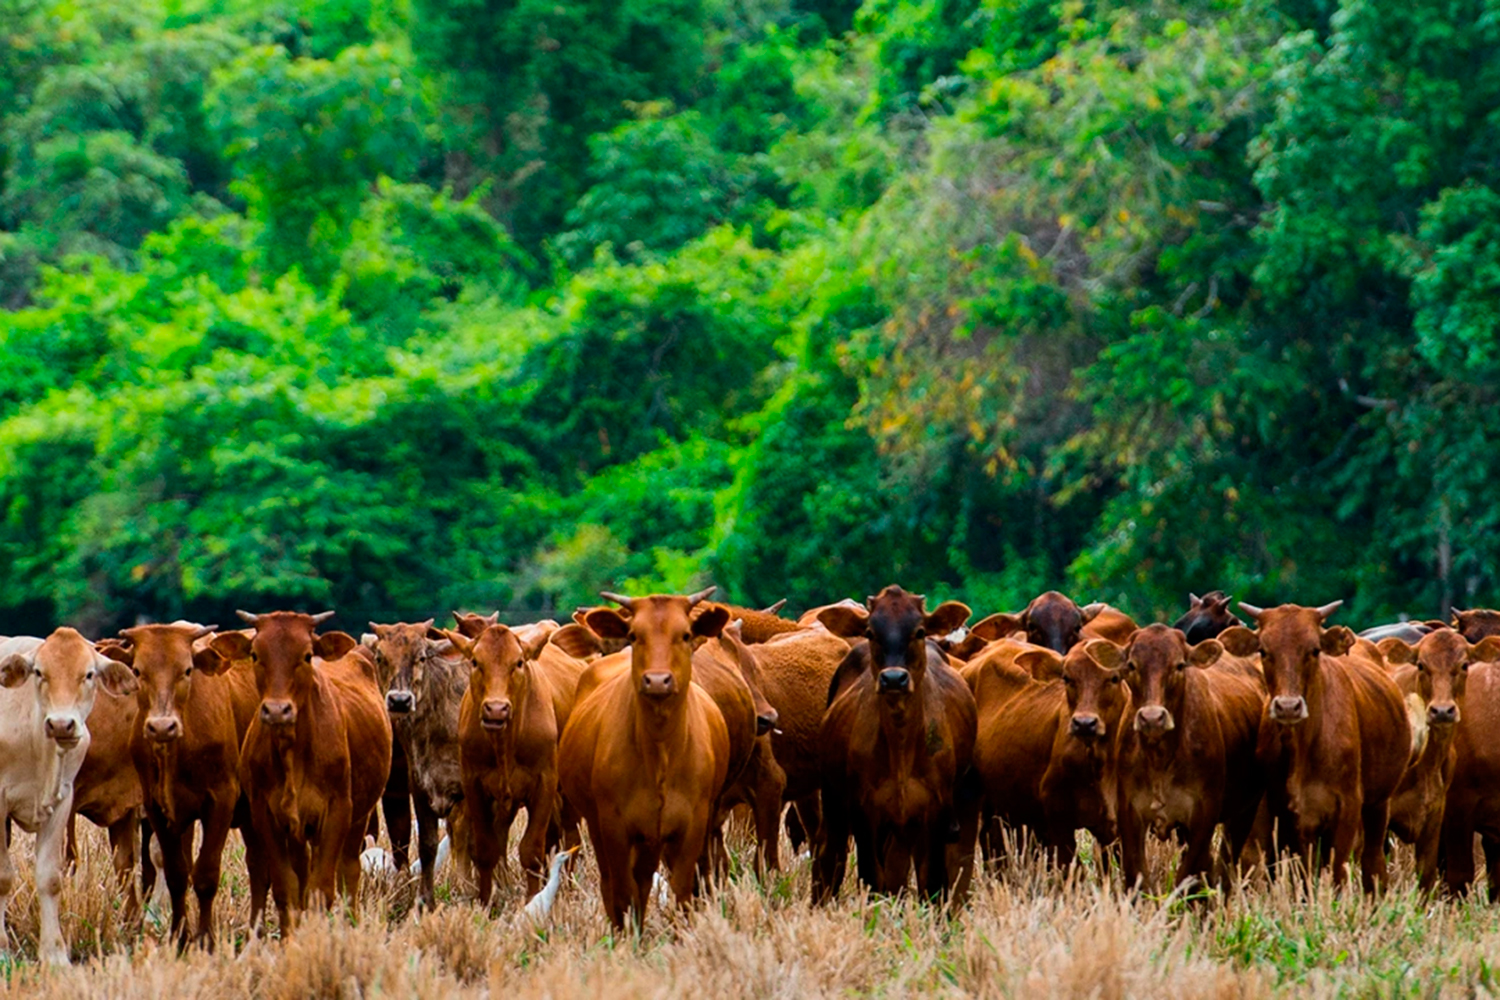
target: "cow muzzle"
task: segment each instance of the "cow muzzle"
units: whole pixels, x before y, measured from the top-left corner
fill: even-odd
[[[296,723],[296,707],[291,700],[262,700],[260,708],[260,718],[263,724],[270,726],[289,726]]]
[[[48,716],[45,721],[44,728],[45,735],[63,749],[71,749],[77,746],[82,736],[82,729],[76,717],[69,715],[63,716]]]
[[[909,692],[911,688],[911,676],[909,671],[904,668],[888,668],[881,671],[878,678],[878,690],[882,693],[902,693]]]
[[[1270,716],[1276,722],[1288,725],[1294,725],[1303,721],[1308,717],[1308,711],[1305,699],[1301,696],[1277,696],[1272,699],[1270,705]]]
[[[1455,702],[1446,703],[1432,703],[1428,709],[1428,724],[1434,726],[1455,725],[1459,720],[1459,709]]]
[[[1175,728],[1175,722],[1170,711],[1163,706],[1156,705],[1141,707],[1136,714],[1134,727],[1137,732],[1144,736],[1152,736],[1161,735],[1171,731]]]
[[[389,714],[402,715],[413,712],[415,699],[413,692],[406,690],[393,690],[388,692],[386,699]]]
[[[491,730],[504,730],[509,724],[512,717],[512,706],[510,700],[488,699],[483,702],[481,714],[481,724],[483,728]]]
[[[677,689],[675,678],[670,672],[651,672],[642,674],[640,689],[640,693],[648,697],[661,698],[672,695]]]
[[[1101,738],[1105,735],[1106,729],[1103,721],[1097,714],[1087,713],[1079,713],[1072,716],[1070,724],[1070,733],[1080,739],[1091,740]]]
[[[144,730],[147,737],[154,742],[161,743],[168,743],[178,740],[182,734],[182,727],[180,722],[176,717],[168,716],[151,716],[144,722]]]

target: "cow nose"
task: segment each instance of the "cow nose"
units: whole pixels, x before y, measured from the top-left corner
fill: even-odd
[[[1307,717],[1307,710],[1305,701],[1302,696],[1277,696],[1271,700],[1271,715],[1274,720],[1288,724],[1299,722]]]
[[[412,692],[401,690],[393,690],[387,693],[387,705],[389,713],[398,714],[403,714],[411,712],[414,706],[414,696]]]
[[[1070,728],[1074,735],[1085,738],[1093,738],[1103,734],[1103,726],[1102,721],[1096,714],[1076,714],[1072,716]]]
[[[79,729],[77,720],[71,716],[55,717],[49,716],[45,722],[45,732],[47,737],[61,743],[69,743],[76,742],[79,737]]]
[[[778,715],[773,709],[770,713],[757,715],[757,735],[761,736],[765,735],[775,729],[778,719]]]
[[[482,724],[487,727],[494,728],[502,728],[510,722],[512,713],[511,701],[502,699],[486,699],[482,707]]]
[[[181,734],[181,723],[174,717],[150,717],[145,724],[146,735],[151,739],[158,742],[169,742],[178,739]]]
[[[295,723],[296,717],[296,707],[290,700],[263,700],[260,709],[260,716],[263,723],[274,726],[283,726]]]
[[[1458,708],[1456,703],[1439,704],[1435,703],[1429,706],[1428,715],[1429,725],[1452,725],[1458,721]]]
[[[1169,731],[1173,728],[1173,720],[1169,711],[1163,706],[1144,706],[1138,710],[1136,718],[1136,728],[1138,732],[1147,733],[1163,733]]]
[[[664,697],[673,693],[676,689],[675,679],[671,673],[666,672],[643,673],[641,683],[641,694],[653,697]]]
[[[880,692],[900,692],[909,691],[911,681],[909,671],[903,668],[889,668],[881,671],[878,683]]]

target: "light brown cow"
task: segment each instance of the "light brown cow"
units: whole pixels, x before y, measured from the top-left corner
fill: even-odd
[[[678,905],[685,905],[695,892],[697,864],[704,854],[715,810],[727,778],[730,745],[723,717],[713,699],[693,682],[695,638],[714,636],[728,621],[722,608],[691,619],[691,610],[712,591],[686,597],[661,595],[632,599],[611,597],[632,613],[604,629],[623,631],[630,644],[631,671],[615,674],[579,701],[565,729],[558,754],[561,792],[584,816],[599,865],[604,910],[616,927],[623,927],[628,915],[644,921],[654,874],[664,860]],[[592,629],[598,624],[598,611],[590,615]]]
[[[1393,668],[1392,677],[1401,691],[1423,711],[1416,721],[1425,728],[1425,739],[1419,741],[1417,761],[1409,767],[1391,800],[1390,831],[1403,841],[1414,845],[1419,885],[1428,890],[1436,883],[1446,803],[1458,762],[1456,738],[1463,719],[1470,663],[1500,659],[1500,638],[1489,638],[1471,646],[1460,633],[1444,626],[1422,637],[1415,649],[1397,637],[1382,639],[1377,645]],[[1467,850],[1472,859],[1472,829],[1467,836]]]
[[[1349,856],[1362,835],[1361,878],[1367,892],[1386,879],[1385,839],[1391,797],[1401,780],[1411,754],[1412,736],[1403,696],[1385,671],[1360,655],[1351,655],[1357,638],[1345,627],[1325,628],[1324,623],[1341,602],[1315,608],[1285,605],[1265,610],[1240,602],[1240,608],[1257,622],[1257,641],[1269,695],[1260,727],[1258,758],[1267,772],[1267,803],[1284,844],[1300,852],[1311,871],[1315,858],[1330,864],[1336,885],[1345,882]],[[1228,649],[1232,643],[1223,638],[1238,629],[1228,629],[1219,638]]]
[[[571,707],[577,677],[573,669],[551,670],[541,656],[548,647],[549,631],[533,631],[527,641],[504,624],[493,624],[473,640],[454,631],[447,634],[454,647],[469,663],[469,682],[461,701],[458,726],[460,769],[466,813],[470,828],[470,853],[477,871],[480,905],[490,905],[494,869],[503,859],[516,812],[524,806],[528,820],[519,845],[519,860],[526,877],[528,899],[542,886],[547,848],[565,839],[570,847],[578,841],[576,815],[561,802],[557,786],[557,746]]]
[[[1259,725],[1265,694],[1264,681],[1256,668],[1223,659],[1224,648],[1212,638],[1190,646],[1179,630],[1157,623],[1137,631],[1117,653],[1136,708],[1132,718],[1124,720],[1120,732],[1118,820],[1125,884],[1133,888],[1145,875],[1145,838],[1148,830],[1164,840],[1175,832],[1186,848],[1177,868],[1177,884],[1207,882],[1212,872],[1214,832],[1222,823],[1230,860],[1238,860],[1250,836],[1263,795],[1256,755]],[[1095,642],[1089,652],[1110,666],[1104,647]]]
[[[1117,834],[1118,796],[1117,789],[1119,734],[1123,720],[1132,717],[1131,694],[1120,669],[1105,664],[1116,662],[1117,650],[1104,639],[1076,644],[1064,658],[1049,648],[1030,648],[1010,658],[996,654],[971,662],[970,681],[978,704],[979,722],[974,764],[982,785],[986,854],[994,859],[1002,853],[1003,840],[993,821],[1032,832],[1061,865],[1071,864],[1075,854],[1077,829],[1089,830],[1101,845],[1112,843]],[[1057,676],[1053,680],[1037,681],[1036,675]]]
[[[0,826],[7,829],[11,822],[36,835],[36,884],[40,907],[39,959],[53,965],[67,965],[70,958],[60,925],[58,900],[63,874],[63,857],[76,777],[89,748],[90,734],[86,724],[98,688],[107,687],[121,695],[131,692],[135,682],[128,670],[106,658],[75,630],[62,626],[45,639],[18,637],[0,641]],[[8,835],[0,838],[0,949],[9,943],[4,916],[16,879]]]
[[[959,602],[947,602],[927,613],[922,597],[891,585],[867,601],[867,614],[843,606],[825,610],[820,620],[830,631],[848,638],[860,637],[839,666],[830,685],[827,710],[820,732],[822,827],[814,857],[813,900],[825,903],[837,894],[844,878],[850,836],[854,836],[860,881],[877,892],[904,892],[914,868],[918,893],[925,897],[964,899],[971,874],[978,803],[959,783],[968,781],[977,723],[973,694],[927,635],[946,635],[962,625],[970,610]]]
[[[146,815],[162,852],[165,879],[172,906],[171,931],[183,947],[187,944],[186,897],[189,875],[200,906],[196,942],[213,949],[213,908],[220,880],[222,854],[240,795],[238,776],[239,751],[229,687],[221,676],[230,664],[210,646],[194,650],[194,642],[214,629],[184,623],[144,625],[121,632],[127,644],[106,649],[105,655],[132,668],[138,680],[138,710],[129,748],[143,792]],[[201,824],[202,838],[195,863],[192,854],[195,824]]]
[[[332,903],[340,883],[355,911],[361,870],[360,855],[370,816],[379,801],[390,770],[392,733],[370,655],[344,632],[315,633],[316,626],[332,615],[279,612],[257,615],[238,613],[255,628],[253,640],[234,632],[215,635],[211,645],[228,659],[253,658],[261,704],[242,745],[239,777],[249,802],[250,821],[274,898],[283,930],[291,930],[294,913],[313,902]],[[252,892],[252,923],[265,908]]]

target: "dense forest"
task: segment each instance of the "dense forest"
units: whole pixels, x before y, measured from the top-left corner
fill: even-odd
[[[568,610],[597,591],[682,590],[710,582],[745,604],[861,597],[887,583],[1006,611],[1051,586],[1148,617],[1182,606],[1187,591],[1223,588],[1256,602],[1349,600],[1349,622],[1494,602],[1500,555],[1500,1],[1328,0],[222,0],[0,0],[0,631],[43,629],[62,619],[99,632],[143,617],[233,621],[232,608],[336,607],[343,628],[473,606],[522,616]]]

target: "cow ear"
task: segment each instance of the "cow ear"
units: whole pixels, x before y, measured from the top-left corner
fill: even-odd
[[[1471,663],[1480,662],[1491,662],[1500,661],[1500,636],[1489,636],[1477,643],[1469,645],[1469,659]]]
[[[210,645],[195,650],[193,654],[193,661],[194,669],[211,676],[221,674],[229,668],[231,662]]]
[[[252,650],[252,639],[237,631],[216,634],[209,644],[222,655],[231,660],[242,660],[250,657]]]
[[[729,622],[730,618],[730,611],[722,605],[715,604],[692,620],[691,628],[692,634],[697,637],[710,638],[718,635]]]
[[[859,609],[846,605],[836,605],[823,609],[816,618],[830,633],[845,638],[857,638],[865,636],[868,618],[868,613],[863,609]]]
[[[1051,649],[1037,648],[1025,651],[1016,657],[1015,664],[1028,672],[1031,676],[1040,681],[1052,680],[1062,676],[1063,657]]]
[[[1388,637],[1376,642],[1377,647],[1388,664],[1406,665],[1416,663],[1415,652],[1411,646],[1398,637]]]
[[[614,639],[628,639],[630,628],[628,620],[613,609],[600,607],[589,610],[585,616],[585,626],[601,638]]]
[[[314,653],[319,657],[327,661],[334,661],[342,658],[358,646],[354,639],[345,632],[335,630],[318,635],[315,639],[313,645]]]
[[[1321,638],[1320,645],[1322,652],[1331,656],[1343,656],[1355,645],[1355,637],[1352,631],[1346,626],[1336,626],[1323,631]]]
[[[924,625],[929,635],[936,636],[946,635],[962,627],[972,614],[970,607],[958,601],[947,601],[925,616]]]
[[[33,670],[35,657],[34,652],[30,654],[14,653],[0,661],[0,686],[7,688],[15,688],[25,682]]]
[[[441,630],[442,637],[450,643],[452,647],[461,655],[465,657],[471,656],[475,641],[460,632],[452,630]]]
[[[959,660],[968,661],[989,643],[986,640],[976,634],[971,630],[962,641],[952,645],[947,649],[947,654]]]
[[[561,627],[549,635],[548,640],[568,655],[580,660],[603,654],[603,648],[597,635],[587,628],[577,623]]]
[[[548,642],[552,633],[539,630],[534,630],[530,638],[521,644],[525,661],[535,661],[541,654]]]
[[[1107,603],[1100,602],[1096,602],[1083,606],[1080,610],[1082,618],[1082,623],[1086,624],[1092,620],[1108,607]]]
[[[1099,665],[1108,670],[1115,670],[1121,665],[1123,660],[1121,647],[1106,639],[1094,639],[1087,642],[1084,647],[1084,652]]]
[[[447,635],[445,631],[437,628],[430,624],[428,624],[425,634],[425,638],[432,641],[438,642],[447,640]]]
[[[96,647],[96,652],[100,655],[116,662],[123,664],[128,667],[133,667],[133,662],[135,650],[134,646],[123,646],[111,644],[112,645]]]
[[[1189,653],[1188,660],[1193,666],[1204,668],[1211,666],[1221,658],[1225,651],[1223,646],[1217,639],[1209,638],[1201,641],[1192,647]]]
[[[1244,626],[1233,626],[1220,633],[1217,638],[1224,650],[1232,655],[1240,657],[1250,657],[1259,653],[1259,641],[1255,632]]]
[[[1023,616],[1001,613],[997,613],[985,617],[969,629],[970,635],[975,635],[986,641],[992,641],[1004,638],[1018,631],[1025,631]]]
[[[100,655],[96,663],[99,683],[107,692],[118,697],[128,697],[136,692],[138,685],[133,669],[116,660]]]

